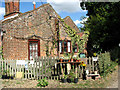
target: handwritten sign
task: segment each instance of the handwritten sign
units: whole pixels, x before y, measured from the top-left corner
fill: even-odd
[[[94,61],[98,61],[98,57],[92,57],[93,62]]]

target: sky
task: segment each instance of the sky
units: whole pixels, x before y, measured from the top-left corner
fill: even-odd
[[[64,18],[67,16],[70,16],[71,18],[78,27],[83,27],[82,23],[81,25],[80,22],[83,22],[87,20],[88,19],[85,19],[81,20],[80,18],[84,16],[84,17],[88,17],[85,15],[87,14],[87,10],[82,10],[80,6],[80,0],[34,0],[36,3],[36,8],[42,5],[43,4],[50,3],[50,4],[61,17]],[[33,10],[33,3],[32,5],[33,0],[20,0],[20,12],[23,13],[28,11]],[[0,0],[0,20],[4,19],[3,17],[5,14],[5,4],[4,0]]]

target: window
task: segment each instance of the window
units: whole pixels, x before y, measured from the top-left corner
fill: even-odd
[[[29,49],[29,56],[28,54],[29,58],[28,56],[29,60],[33,60],[33,58],[35,58],[39,56],[40,56],[40,41],[36,39],[31,39],[28,41],[29,43],[28,47],[29,45],[28,51]]]
[[[68,41],[68,52],[71,52],[71,43],[72,42]]]
[[[60,53],[69,52],[70,54],[71,50],[71,41],[66,40],[68,41],[64,41],[60,40],[59,43],[59,51]]]
[[[59,52],[62,53],[63,52],[62,49],[62,41],[60,41],[59,44]]]
[[[67,52],[67,41],[64,41],[64,52]]]
[[[76,43],[75,46],[73,48],[73,52],[77,53],[78,51],[78,45]]]

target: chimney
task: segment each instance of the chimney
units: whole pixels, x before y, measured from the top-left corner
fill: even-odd
[[[20,13],[19,10],[19,0],[5,0],[5,14],[4,18],[9,18],[7,17],[13,16]]]
[[[35,9],[36,8],[36,4],[34,0],[33,2],[33,8]]]

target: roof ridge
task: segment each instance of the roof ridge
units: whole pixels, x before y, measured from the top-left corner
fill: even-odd
[[[8,19],[4,21],[3,22],[3,23],[9,20],[13,20],[22,16],[23,15],[28,14],[26,13],[30,13],[36,10],[48,5],[51,6],[48,2],[47,4],[44,4],[32,10],[22,13],[15,17],[10,19]],[[4,20],[4,19],[3,18],[3,20]],[[1,19],[1,21],[2,21],[2,20]]]

